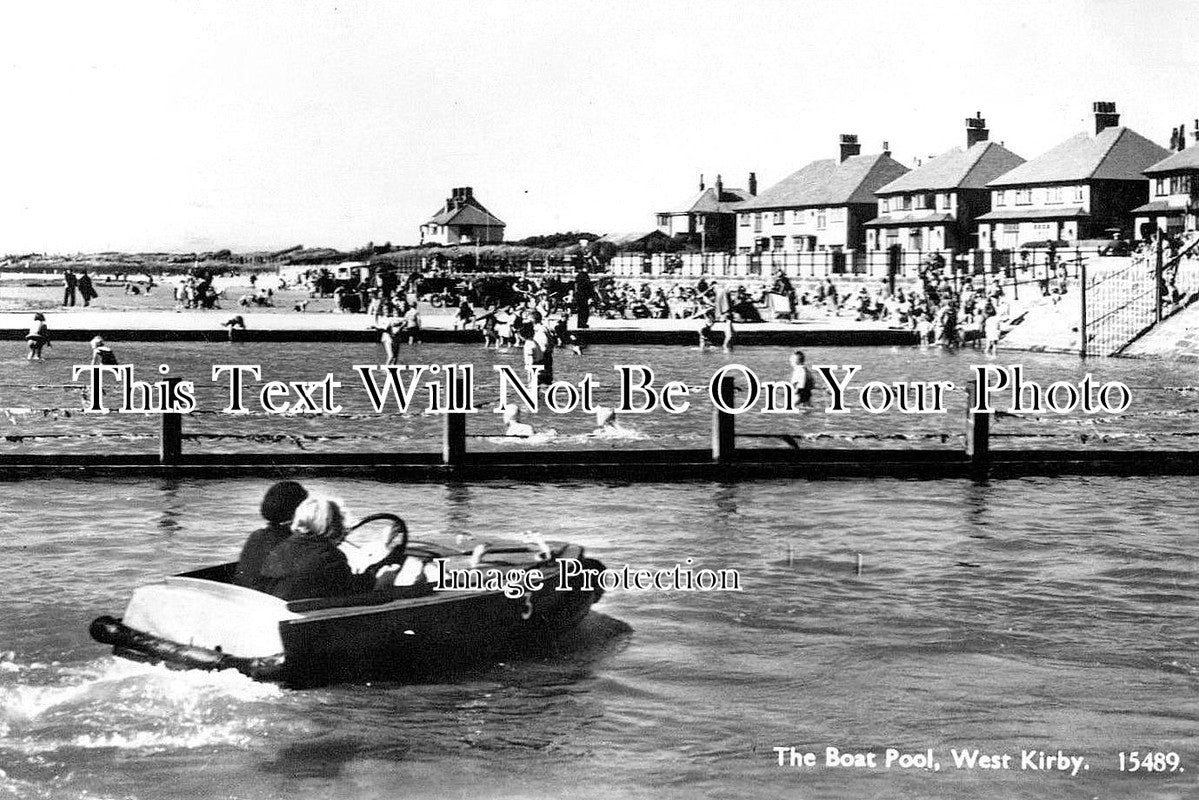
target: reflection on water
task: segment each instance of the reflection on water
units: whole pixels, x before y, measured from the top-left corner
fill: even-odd
[[[744,590],[734,593],[614,591],[605,596],[580,631],[554,649],[412,684],[380,682],[297,692],[250,681],[237,673],[178,672],[114,659],[86,636],[91,617],[121,610],[133,585],[235,556],[255,517],[265,483],[241,481],[29,481],[0,503],[0,579],[13,599],[0,624],[0,641],[13,652],[0,660],[0,791],[13,797],[132,798],[414,796],[612,797],[743,796],[748,784],[761,797],[1180,797],[1195,792],[1197,768],[1180,775],[1128,777],[1115,770],[1117,751],[1149,747],[1180,751],[1185,765],[1198,763],[1199,561],[1193,540],[1199,501],[1186,478],[1036,478],[1010,481],[784,481],[755,483],[398,485],[349,480],[308,482],[311,491],[340,496],[355,516],[388,509],[405,515],[415,536],[493,535],[534,529],[549,538],[579,542],[611,567],[669,568],[690,558],[696,567],[737,568]],[[1085,775],[816,769],[805,771],[775,767],[774,746],[934,749],[948,762],[950,747],[976,746],[995,752],[1061,748],[1085,756],[1093,766]]]

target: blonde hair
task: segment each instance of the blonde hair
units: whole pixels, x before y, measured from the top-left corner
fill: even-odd
[[[341,541],[347,535],[342,508],[337,502],[326,498],[310,496],[296,508],[291,527],[293,533],[336,541]]]

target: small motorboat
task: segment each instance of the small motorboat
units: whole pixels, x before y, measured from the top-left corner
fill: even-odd
[[[232,583],[236,563],[226,563],[180,574],[136,589],[121,619],[103,615],[92,622],[89,634],[100,643],[112,645],[114,655],[176,667],[212,670],[235,669],[255,679],[312,686],[340,679],[428,674],[511,653],[514,649],[547,643],[578,625],[603,592],[586,573],[604,569],[602,563],[586,557],[581,546],[559,542],[489,542],[468,551],[409,539],[403,520],[391,514],[375,514],[362,520],[355,528],[379,521],[392,522],[385,557],[373,565],[390,564],[395,572],[394,584],[349,596],[317,597],[289,601]]]

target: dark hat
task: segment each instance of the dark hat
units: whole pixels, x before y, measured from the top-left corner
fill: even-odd
[[[291,520],[298,505],[308,497],[308,493],[299,483],[292,481],[284,481],[277,483],[270,487],[264,496],[260,508],[261,516],[273,523],[285,523]]]

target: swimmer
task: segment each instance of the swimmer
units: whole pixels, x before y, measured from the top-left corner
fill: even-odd
[[[619,430],[620,427],[617,421],[616,412],[614,408],[606,406],[598,406],[596,410],[596,426],[595,434],[599,434],[609,430]]]
[[[801,406],[811,406],[812,386],[811,374],[805,363],[805,356],[802,350],[796,349],[792,355],[790,360],[792,371],[790,380],[795,392],[795,397]]]
[[[710,309],[700,318],[699,337],[698,342],[700,351],[706,351],[712,343],[713,337],[712,332],[715,320],[715,316]]]
[[[116,365],[119,363],[114,352],[105,342],[101,337],[97,336],[90,340],[92,350],[92,359],[91,363],[94,365]]]
[[[572,351],[576,356],[582,356],[582,345],[576,336],[569,331],[566,317],[559,317],[552,330],[553,336],[561,345],[566,347]]]
[[[532,426],[526,423],[520,422],[520,408],[515,404],[509,404],[504,408],[503,415],[503,419],[506,427],[505,432],[505,436],[526,437],[534,436],[534,430]]]
[[[28,345],[27,360],[43,360],[42,353],[43,347],[52,346],[49,339],[48,330],[44,315],[40,312],[33,315],[33,321],[25,338]]]
[[[241,315],[236,315],[220,323],[223,327],[227,328],[229,341],[232,342],[234,338],[234,330],[246,330],[246,326],[244,319]]]
[[[731,352],[734,339],[734,332],[733,317],[731,313],[727,313],[725,317],[723,326],[724,338],[722,349],[725,352]]]

